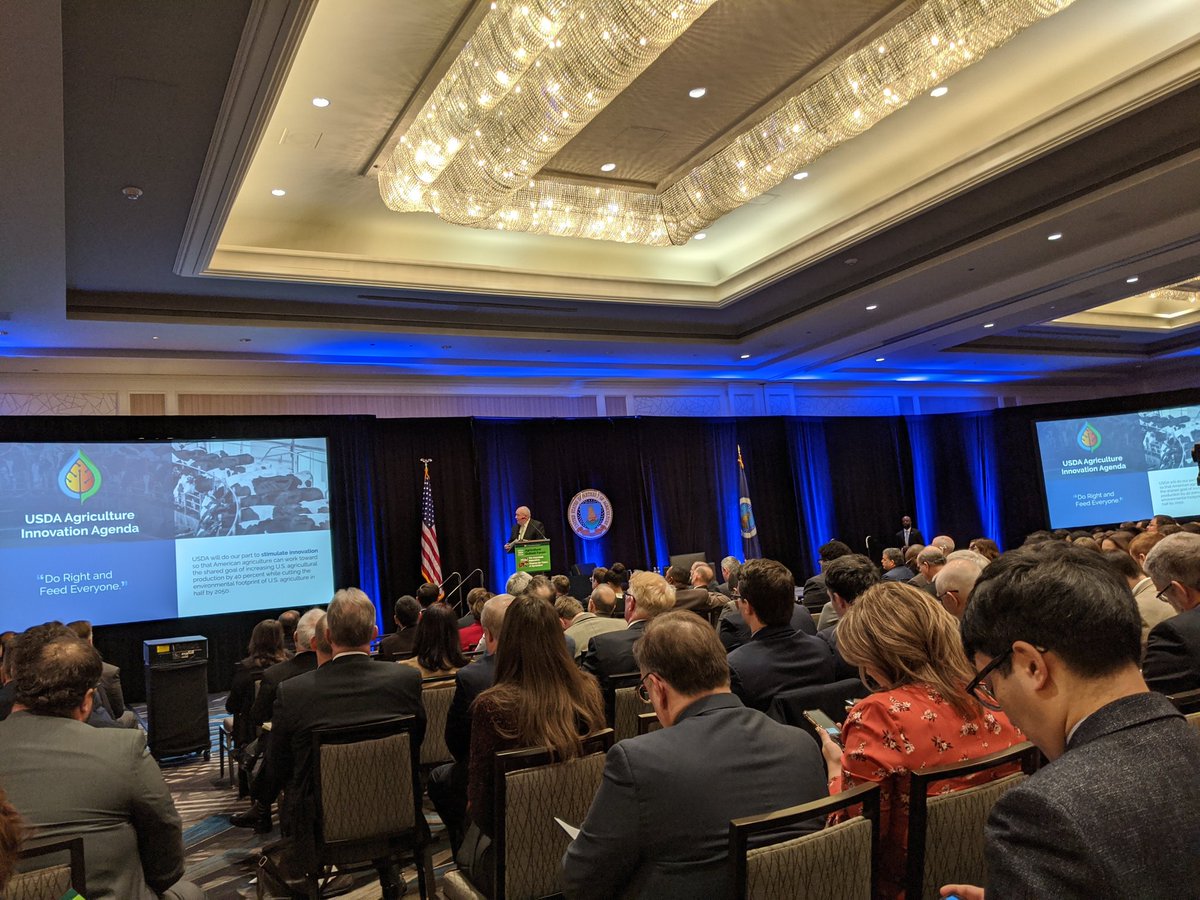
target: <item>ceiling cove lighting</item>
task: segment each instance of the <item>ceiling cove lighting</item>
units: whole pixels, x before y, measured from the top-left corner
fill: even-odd
[[[712,0],[497,0],[380,168],[379,189],[386,206],[397,212],[431,211],[449,222],[475,227],[656,245],[679,245],[727,214],[962,70],[1027,27],[1070,6],[1073,0],[929,0],[866,47],[846,56],[825,75],[740,134],[716,154],[656,194],[615,187],[598,187],[536,177],[548,162],[716,1]]]

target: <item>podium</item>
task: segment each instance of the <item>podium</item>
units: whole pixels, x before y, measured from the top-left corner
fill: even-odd
[[[517,572],[541,573],[551,571],[550,540],[520,540],[513,544]]]

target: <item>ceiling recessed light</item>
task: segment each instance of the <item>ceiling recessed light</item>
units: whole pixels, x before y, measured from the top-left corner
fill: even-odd
[[[125,198],[132,201],[136,201],[142,197],[144,192],[141,188],[134,186],[127,186],[122,189],[122,193]]]
[[[1126,279],[1126,283],[1132,284],[1139,281],[1139,276],[1133,276]]]
[[[312,106],[319,108],[325,108],[329,106],[331,101],[324,97],[314,97],[312,100]]]
[[[700,232],[694,235],[694,240],[703,240],[707,238],[706,232]]]
[[[849,257],[844,260],[844,264],[850,266],[856,265],[860,261],[855,257]]]
[[[286,190],[279,188],[275,188],[277,189],[272,189],[271,194],[277,197],[282,197],[286,195]]]
[[[1056,241],[1062,238],[1063,234],[1059,232],[1056,232],[1048,235],[1047,239],[1050,241]]]
[[[747,353],[748,354],[742,354],[739,359],[744,359],[742,360],[748,359],[752,356],[751,355]]]
[[[603,172],[609,172],[613,171],[617,167],[615,163],[610,162],[602,165],[599,169]]]
[[[801,171],[796,173],[792,175],[793,180],[803,180],[807,178],[809,174],[807,171]]]
[[[982,326],[982,327],[986,329],[988,329],[993,328],[995,323],[987,323]]]
[[[938,98],[944,96],[948,93],[948,87],[943,85],[934,88],[931,92],[931,97]]]
[[[875,359],[876,362],[881,362],[885,361],[885,358],[881,357]]]
[[[699,99],[705,96],[706,92],[706,87],[698,87],[690,90],[687,95],[693,99]]]
[[[156,341],[160,339],[159,336],[152,336],[152,340]]]
[[[878,306],[874,304],[865,307],[866,311],[871,311],[875,310],[879,307]]]

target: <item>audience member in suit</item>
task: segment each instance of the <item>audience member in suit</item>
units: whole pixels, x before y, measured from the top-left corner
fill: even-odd
[[[972,590],[984,568],[975,560],[960,557],[948,560],[944,567],[936,574],[934,581],[935,595],[938,601],[957,619],[961,619],[969,601]]]
[[[431,773],[427,786],[429,797],[446,827],[453,854],[458,854],[466,824],[467,804],[468,766],[471,739],[471,707],[477,697],[493,684],[495,672],[495,656],[506,611],[513,600],[509,594],[492,596],[485,602],[481,616],[486,652],[460,670],[455,675],[455,692],[448,711],[444,735],[446,744],[455,762],[436,767]]]
[[[256,730],[252,718],[252,708],[255,697],[255,684],[261,680],[266,669],[288,658],[283,646],[283,629],[276,619],[265,619],[256,624],[250,638],[247,657],[236,664],[231,686],[226,703],[226,710],[233,717],[232,732],[235,746],[244,747],[256,737]]]
[[[823,571],[826,565],[835,559],[853,552],[847,544],[837,540],[833,540],[821,546],[818,551],[818,562],[822,572],[809,578],[804,585],[802,595],[802,602],[812,613],[819,613],[829,600],[825,586],[825,581]]]
[[[495,833],[493,801],[495,754],[500,751],[531,746],[548,748],[564,761],[582,754],[582,737],[605,727],[602,699],[595,680],[577,669],[561,638],[562,630],[550,604],[531,593],[514,599],[505,614],[496,652],[494,685],[480,694],[473,705],[468,768],[469,826],[457,859],[459,867],[484,895],[491,895],[494,872],[490,840]]]
[[[1145,568],[1162,600],[1179,614],[1158,623],[1149,633],[1142,671],[1151,689],[1166,695],[1200,688],[1200,535],[1181,532],[1166,536],[1150,550],[1145,561]]]
[[[313,823],[312,734],[318,728],[365,724],[411,714],[419,720],[413,739],[419,744],[424,735],[425,716],[421,698],[421,677],[416,669],[400,665],[381,664],[370,660],[369,647],[377,633],[374,605],[360,589],[349,588],[338,591],[329,605],[324,626],[334,656],[328,663],[279,685],[271,719],[272,729],[264,775],[254,787],[257,802],[267,807],[286,786],[285,800],[280,809],[282,830],[291,840],[291,853],[302,859],[308,854]],[[384,897],[398,897],[404,888],[395,884],[393,866],[378,865]]]
[[[881,559],[884,580],[906,582],[915,577],[916,573],[906,565],[903,550],[899,548],[892,547],[884,549]]]
[[[743,566],[739,584],[739,609],[751,630],[751,640],[728,654],[732,692],[748,707],[765,711],[776,693],[813,685],[831,683],[834,673],[834,662],[828,646],[818,638],[795,630],[789,625],[794,609],[794,580],[789,570],[780,563],[765,559],[752,559]]]
[[[626,624],[623,619],[613,618],[615,603],[615,596],[610,586],[603,584],[594,590],[589,598],[587,610],[576,615],[565,630],[565,634],[575,642],[575,658],[579,659],[588,647],[592,638],[600,634],[625,630]]]
[[[725,600],[732,599],[732,594],[726,586],[717,583],[712,567],[705,563],[699,563],[693,566],[691,573],[691,583],[694,588],[703,589],[712,594],[718,594]]]
[[[666,571],[665,578],[675,591],[675,602],[674,609],[692,611],[705,616],[709,610],[726,603],[725,595],[711,592],[707,587],[689,587],[689,573],[684,567],[672,565]],[[703,578],[703,572],[698,569],[695,577],[698,581]]]
[[[901,529],[896,533],[895,538],[897,543],[902,550],[911,545],[918,544],[924,544],[924,539],[919,529],[914,526],[912,518],[908,515],[903,515],[902,520]]]
[[[937,535],[929,542],[929,546],[936,547],[941,550],[944,556],[948,556],[955,551],[956,544],[951,536],[945,535]]]
[[[423,679],[448,677],[454,675],[467,662],[461,650],[456,614],[450,607],[442,603],[436,603],[425,609],[416,628],[415,655],[397,664],[417,669]]]
[[[721,560],[721,574],[725,581],[719,586],[724,594],[729,597],[733,597],[736,593],[737,589],[737,583],[741,567],[741,562],[735,556],[728,556]]]
[[[513,553],[516,542],[524,540],[545,540],[547,536],[543,523],[532,519],[529,507],[521,506],[515,510],[515,523],[512,528],[509,539],[504,545],[504,551]]]
[[[922,549],[917,556],[918,575],[906,582],[910,585],[924,591],[931,596],[935,596],[936,592],[932,582],[946,562],[945,556],[942,550],[930,544]]]
[[[441,590],[438,585],[430,582],[425,582],[418,587],[415,595],[422,610],[437,602],[440,598],[441,594]]]
[[[1097,553],[1052,541],[1009,552],[987,567],[975,588],[960,627],[965,649],[978,673],[971,685],[982,702],[1003,710],[1051,762],[1001,796],[990,813],[985,831],[988,897],[1067,897],[1100,900],[1139,897],[1176,897],[1200,884],[1200,735],[1164,697],[1150,693],[1138,669],[1140,617],[1126,585],[1104,565]],[[968,900],[982,900],[983,889],[961,885],[942,887]]]
[[[831,562],[826,571],[826,580],[838,618],[833,625],[819,631],[817,635],[827,643],[833,655],[835,672],[834,681],[859,677],[859,670],[844,659],[838,649],[837,628],[840,618],[867,589],[880,582],[879,572],[867,557],[857,554],[850,554]]]
[[[205,895],[196,886],[181,880],[185,868],[181,821],[156,762],[147,751],[145,734],[139,729],[91,729],[86,726],[103,665],[95,649],[62,625],[46,624],[27,630],[15,644],[16,702],[12,715],[0,725],[0,779],[11,801],[40,843],[83,837],[88,900],[154,900],[159,897],[198,899]]]
[[[829,770],[831,794],[868,782],[880,783],[881,814],[877,898],[891,900],[903,894],[908,842],[908,773],[988,755],[1023,741],[1004,713],[987,710],[965,690],[974,673],[963,651],[956,620],[936,600],[908,585],[891,582],[873,584],[848,608],[838,627],[840,649],[848,663],[865,673],[876,687],[849,710],[842,731],[842,748],[822,729],[818,733]],[[939,790],[967,788],[1011,773],[1007,768],[939,783]]]
[[[325,614],[320,608],[313,608],[304,613],[298,621],[294,636],[296,652],[292,658],[274,664],[264,671],[258,693],[251,707],[250,720],[256,732],[269,720],[279,685],[289,679],[317,668],[317,655],[313,645],[316,626]]]
[[[125,706],[119,668],[102,660],[102,673],[95,697],[95,703],[101,706],[114,727],[142,727],[136,714]],[[83,640],[94,646],[94,637],[91,623],[86,620],[78,620],[67,624],[68,628]],[[89,724],[99,724],[93,721]]]
[[[296,651],[296,644],[295,635],[298,623],[301,616],[300,612],[294,609],[290,609],[281,614],[278,619],[283,631],[283,644],[285,651],[289,654],[294,654]]]
[[[614,616],[624,619],[626,612],[626,598],[628,591],[623,575],[619,572],[608,569],[603,578],[603,584],[611,589],[614,595]]]
[[[399,660],[411,657],[415,652],[416,628],[421,616],[422,606],[416,598],[410,595],[403,595],[396,600],[393,609],[393,619],[397,628],[396,632],[383,636],[377,651],[387,659]]]
[[[738,608],[738,601],[731,600],[726,603],[718,621],[717,628],[718,637],[728,653],[748,642],[751,638],[750,628]],[[817,635],[816,624],[806,606],[801,603],[793,603],[790,625],[796,631],[811,635]]]
[[[562,862],[563,892],[571,900],[607,900],[618,897],[637,897],[722,900],[734,897],[728,857],[729,821],[817,800],[827,796],[825,775],[815,743],[799,729],[775,723],[760,712],[748,709],[731,693],[727,658],[711,627],[693,614],[680,611],[656,617],[634,649],[644,691],[664,729],[616,743],[607,756],[603,780],[577,838],[569,846]],[[820,828],[821,822],[806,822],[795,831],[800,834]]]
[[[644,571],[635,573],[631,578],[625,614],[628,625],[627,629],[597,635],[591,638],[586,652],[582,658],[582,669],[597,677],[605,702],[605,707],[609,722],[613,715],[613,677],[635,672],[637,668],[633,656],[633,644],[642,636],[647,622],[656,616],[671,610],[674,604],[674,590],[661,575]]]

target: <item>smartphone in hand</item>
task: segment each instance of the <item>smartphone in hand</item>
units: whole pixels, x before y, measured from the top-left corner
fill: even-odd
[[[825,714],[818,710],[805,710],[803,713],[805,719],[816,729],[825,731],[836,741],[840,742],[841,736],[841,732],[840,727]]]

